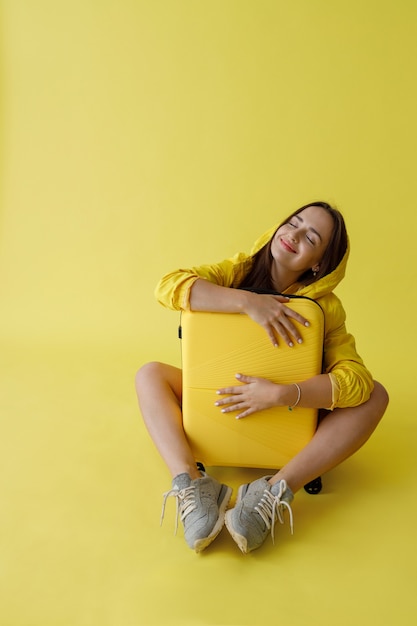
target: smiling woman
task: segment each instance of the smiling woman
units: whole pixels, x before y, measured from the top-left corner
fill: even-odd
[[[279,292],[284,291],[297,281],[299,277],[310,271],[315,275],[319,272],[321,260],[328,246],[333,228],[333,219],[321,206],[309,206],[298,214],[294,215],[292,219],[278,229],[271,243],[271,253],[274,261],[271,267],[271,272],[275,289]]]
[[[183,428],[181,404],[182,394],[182,371],[161,363],[149,363],[139,370],[136,381],[140,408],[150,434],[173,477],[172,489],[166,494],[177,498],[188,545],[198,553],[207,547],[219,533],[224,522],[241,551],[246,553],[261,546],[285,508],[291,512],[290,503],[298,489],[339,464],[362,446],[374,430],[385,412],[388,401],[386,390],[375,382],[356,351],[354,338],[346,331],[344,309],[333,291],[344,276],[349,251],[347,234],[342,214],[324,202],[314,202],[300,208],[278,226],[257,241],[251,254],[240,254],[221,263],[174,271],[161,279],[156,291],[159,302],[171,308],[246,314],[264,329],[275,347],[281,339],[291,347],[302,340],[298,325],[308,325],[309,321],[287,306],[287,294],[305,296],[318,301],[325,316],[324,361],[322,373],[302,381],[283,384],[239,372],[236,376],[240,384],[221,388],[216,393],[223,397],[214,402],[227,419],[230,414],[241,420],[273,406],[303,407],[323,409],[323,416],[311,441],[282,468],[274,474],[240,487],[235,507],[225,513],[232,490],[198,469]]]
[[[296,280],[304,285],[308,285],[333,271],[340,263],[348,247],[348,239],[344,220],[341,213],[328,204],[320,201],[301,207],[280,224],[274,235],[254,256],[252,268],[240,286],[283,291]],[[303,242],[296,244],[303,237],[317,253],[318,257],[314,262],[314,257],[303,260],[307,263],[305,271],[292,273],[292,277],[284,278],[288,285],[284,286],[276,275],[285,268],[279,268],[279,262],[270,266],[276,252],[283,248],[288,252],[301,252],[299,247]],[[278,261],[285,261],[282,254]],[[281,246],[276,246],[278,240]]]

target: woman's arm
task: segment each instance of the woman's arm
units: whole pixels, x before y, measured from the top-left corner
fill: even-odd
[[[326,335],[324,345],[324,358],[323,371],[330,374],[335,383],[335,391],[334,407],[342,408],[358,406],[369,399],[374,387],[374,383],[372,375],[357,352],[355,339],[347,330],[345,325],[346,315],[341,302],[335,294],[331,294],[319,301],[325,313],[326,325]]]
[[[216,402],[216,406],[222,407],[223,413],[237,412],[236,419],[242,418],[265,409],[277,406],[293,406],[296,402],[298,407],[319,408],[329,408],[332,403],[332,385],[328,374],[321,374],[297,384],[300,390],[300,397],[298,401],[299,392],[295,384],[276,384],[266,379],[237,374],[236,378],[243,384],[219,389],[217,394],[226,396]]]
[[[303,342],[297,326],[293,322],[303,325],[308,325],[308,321],[300,315],[284,305],[289,300],[284,296],[261,295],[237,289],[252,265],[252,258],[244,253],[240,253],[217,264],[205,265],[188,269],[179,269],[164,276],[159,282],[155,290],[155,294],[159,302],[166,307],[176,310],[187,310],[238,313],[245,313],[265,329],[273,345],[277,347],[279,335],[290,346],[295,342]]]
[[[245,313],[265,329],[274,346],[278,345],[277,337],[281,336],[288,345],[292,346],[294,342],[302,343],[301,335],[293,320],[304,326],[309,326],[308,320],[295,311],[284,305],[290,300],[285,296],[278,296],[266,294],[261,294],[222,286],[203,279],[198,279],[192,285],[190,295],[190,308],[194,311],[204,311],[234,313]]]
[[[193,311],[204,311],[234,313],[245,313],[250,305],[250,301],[255,299],[257,294],[216,284],[204,279],[197,279],[193,284],[190,291],[190,309]]]

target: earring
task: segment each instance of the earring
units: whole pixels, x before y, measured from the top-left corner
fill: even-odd
[[[317,274],[319,270],[319,267],[315,267],[317,268],[312,268],[313,276],[315,277]]]

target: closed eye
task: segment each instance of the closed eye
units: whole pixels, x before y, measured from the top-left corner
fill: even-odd
[[[315,239],[311,238],[308,234],[306,234],[306,238],[308,242],[312,245],[316,245],[316,243]],[[292,222],[288,222],[288,225],[292,227],[293,228],[297,228],[298,226],[298,225]]]

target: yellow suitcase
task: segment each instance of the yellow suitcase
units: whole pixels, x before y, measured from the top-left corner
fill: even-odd
[[[278,347],[274,348],[264,329],[244,314],[234,314],[195,312],[182,312],[180,329],[183,377],[183,411],[184,429],[197,460],[207,466],[223,466],[269,468],[281,468],[311,440],[317,425],[318,410],[298,407],[291,411],[286,407],[279,407],[262,411],[240,420],[235,419],[236,413],[224,413],[214,404],[219,398],[215,391],[223,387],[240,384],[235,377],[236,373],[267,378],[275,382],[288,383],[299,382],[322,372],[324,325],[323,312],[316,301],[302,297],[292,297],[288,305],[309,320],[311,327],[301,329],[303,343],[290,348],[281,340]]]

